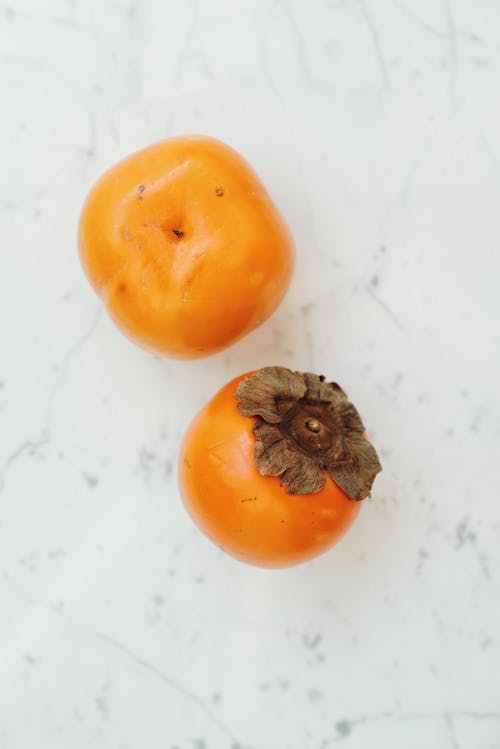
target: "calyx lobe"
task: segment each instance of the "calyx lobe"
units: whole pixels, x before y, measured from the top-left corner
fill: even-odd
[[[351,499],[362,500],[369,495],[375,477],[382,468],[375,449],[364,436],[365,429],[357,411],[337,383],[326,382],[324,377],[309,373],[294,372],[284,367],[264,367],[240,382],[235,393],[240,411],[243,415],[257,417],[253,430],[256,438],[255,463],[260,474],[266,476],[281,476],[281,485],[286,485],[288,494],[305,494],[317,492],[324,486],[327,472]]]

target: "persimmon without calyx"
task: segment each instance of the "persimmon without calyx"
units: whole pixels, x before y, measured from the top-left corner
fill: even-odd
[[[364,427],[356,410],[337,383],[327,383],[323,377],[307,373],[298,373],[282,367],[267,367],[233,380],[220,390],[197,415],[184,436],[179,457],[179,486],[187,510],[203,532],[228,553],[242,561],[265,567],[285,567],[313,558],[333,545],[354,522],[364,498],[368,496],[374,479],[381,468],[375,449],[366,438]]]
[[[294,264],[293,242],[287,226],[255,172],[237,152],[215,139],[202,136],[185,136],[164,140],[126,158],[106,172],[92,188],[83,207],[79,228],[79,247],[82,264],[91,284],[102,298],[115,322],[124,333],[145,348],[177,358],[195,358],[219,351],[257,327],[276,309],[288,288]]]

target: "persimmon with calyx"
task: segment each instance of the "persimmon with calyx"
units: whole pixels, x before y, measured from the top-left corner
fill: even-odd
[[[197,415],[184,436],[179,455],[179,486],[186,508],[202,531],[227,552],[242,561],[265,567],[286,567],[315,557],[337,542],[356,519],[363,499],[369,496],[373,481],[381,466],[375,450],[368,440],[358,412],[338,385],[314,374],[294,372],[283,367],[267,367],[232,380],[215,395]]]
[[[215,139],[203,136],[184,136],[161,141],[124,159],[103,175],[90,191],[82,211],[79,228],[80,257],[86,274],[119,328],[132,339],[147,349],[176,358],[195,358],[219,351],[256,328],[277,308],[289,285],[294,263],[293,243],[287,226],[255,172],[237,152]]]

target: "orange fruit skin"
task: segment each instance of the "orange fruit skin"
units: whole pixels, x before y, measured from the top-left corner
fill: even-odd
[[[103,175],[91,189],[81,212],[78,235],[80,258],[89,281],[105,303],[112,318],[125,334],[146,349],[175,358],[188,359],[208,355],[223,349],[254,329],[270,316],[282,300],[292,276],[295,255],[292,238],[284,221],[258,177],[246,161],[233,149],[213,138],[195,135],[172,138],[156,143],[122,160]]]
[[[223,387],[202,409],[194,419],[184,436],[179,455],[178,474],[180,491],[187,510],[196,524],[214,543],[239,560],[262,567],[286,567],[306,561],[324,552],[339,540],[356,519],[362,503],[350,499],[328,475],[323,488],[317,493],[302,495],[287,494],[278,477],[262,477],[256,469],[253,457],[256,441],[252,428],[255,419],[243,416],[238,410],[235,392],[238,382],[249,374],[236,378]]]

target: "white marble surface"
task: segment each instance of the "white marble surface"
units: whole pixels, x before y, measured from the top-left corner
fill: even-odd
[[[500,5],[492,0],[376,0],[316,2],[111,2],[11,0],[0,8],[2,116],[0,354],[0,749],[277,749],[498,749],[500,745],[500,405]],[[286,301],[268,324],[222,355],[192,363],[159,360],[135,347],[116,332],[80,271],[74,237],[80,204],[93,180],[119,157],[164,136],[185,132],[211,133],[238,148],[254,164],[293,228],[299,252],[297,275]],[[386,465],[355,527],[339,546],[315,562],[287,571],[263,571],[233,562],[202,537],[184,513],[176,486],[175,463],[180,434],[195,411],[224,381],[248,368],[274,363],[321,371],[342,383],[358,406]]]

